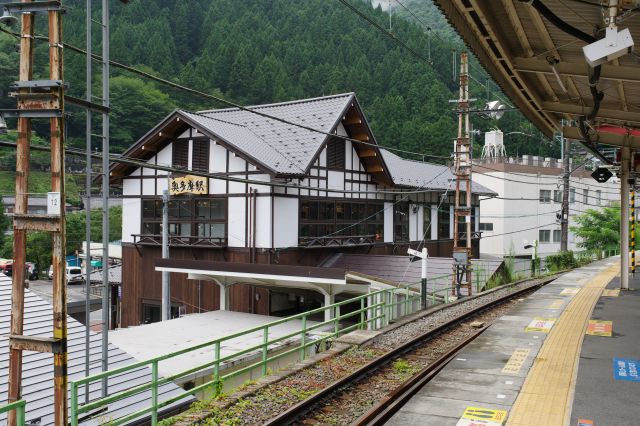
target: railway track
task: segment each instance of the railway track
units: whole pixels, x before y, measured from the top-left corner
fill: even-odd
[[[339,424],[378,425],[383,424],[421,388],[433,378],[460,350],[483,332],[487,326],[483,325],[479,327],[470,325],[470,321],[487,324],[497,318],[521,297],[532,292],[556,278],[548,278],[538,283],[498,297],[469,311],[461,313],[447,321],[397,346],[330,384],[287,410],[263,423],[267,425],[318,424]]]

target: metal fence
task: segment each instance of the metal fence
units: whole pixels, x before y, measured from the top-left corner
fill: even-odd
[[[16,422],[18,426],[25,426],[25,412],[26,400],[19,400],[12,403],[7,404],[3,406],[0,406],[0,414],[4,414],[14,410],[16,411]]]

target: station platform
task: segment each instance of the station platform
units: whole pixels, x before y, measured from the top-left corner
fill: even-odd
[[[613,257],[570,271],[519,302],[514,308],[494,322],[485,332],[463,350],[428,384],[386,423],[392,425],[420,424],[469,426],[492,425],[535,426],[588,425],[640,425],[637,396],[640,391],[640,378],[638,373],[640,354],[640,277],[630,280],[630,287],[639,291],[618,291],[620,258]]]

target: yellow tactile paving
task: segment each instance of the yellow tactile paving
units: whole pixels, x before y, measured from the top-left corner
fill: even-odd
[[[587,325],[594,307],[604,288],[618,273],[620,265],[614,265],[597,275],[574,296],[548,335],[538,354],[508,417],[507,426],[560,426],[569,424],[579,356],[581,346]]]

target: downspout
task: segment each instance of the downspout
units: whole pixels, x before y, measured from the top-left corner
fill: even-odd
[[[254,188],[252,196],[253,204],[252,212],[253,216],[252,218],[253,222],[252,231],[252,241],[253,259],[253,263],[257,263],[256,260],[257,249],[256,244],[256,236],[257,214],[257,197],[258,189]]]

